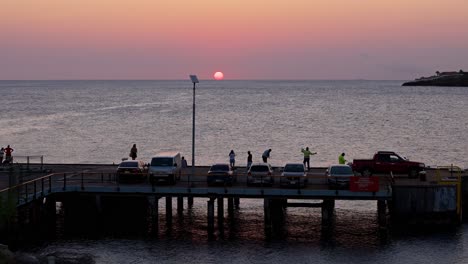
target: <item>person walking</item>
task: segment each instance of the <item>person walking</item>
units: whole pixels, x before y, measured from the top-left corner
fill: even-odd
[[[0,166],[3,162],[4,152],[4,148],[2,147],[1,146],[0,153]]]
[[[306,149],[303,149],[302,147],[301,152],[303,153],[304,157],[303,163],[305,167],[306,165],[307,162],[307,169],[310,170],[310,156],[313,155],[317,154],[317,152],[314,152],[314,153],[309,150],[309,147],[306,147]]]
[[[230,165],[232,169],[233,167],[234,169],[235,163],[235,157],[236,155],[232,149],[229,154]]]
[[[129,156],[133,159],[131,160],[135,160],[137,157],[137,150],[138,152],[136,145],[137,144],[133,144],[133,147],[131,148]]]
[[[13,159],[12,156],[12,152],[15,150],[11,148],[9,144],[4,150],[5,156],[5,162],[12,163]]]
[[[344,158],[345,154],[346,153],[342,153],[338,158],[339,164],[346,164],[346,161],[348,161]]]
[[[252,155],[250,151],[248,151],[247,154],[248,154],[247,161],[247,165],[246,169],[247,171],[249,170],[251,165],[252,165]]]
[[[270,149],[266,150],[265,150],[262,155],[263,162],[266,163],[267,163],[267,161],[270,156],[270,154],[272,150]]]

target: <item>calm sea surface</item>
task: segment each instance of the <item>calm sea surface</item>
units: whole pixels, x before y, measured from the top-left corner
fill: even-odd
[[[260,161],[262,151],[272,148],[271,164],[280,165],[290,161],[302,161],[301,147],[308,146],[318,153],[311,162],[316,166],[326,166],[331,163],[336,163],[339,154],[345,152],[348,159],[370,157],[376,150],[394,150],[411,159],[424,162],[429,165],[444,165],[455,164],[463,167],[468,166],[466,158],[468,144],[466,127],[468,127],[468,89],[448,87],[401,87],[398,81],[202,81],[196,89],[196,165],[209,165],[214,162],[228,162],[228,152],[232,149],[237,153],[238,163],[245,164],[247,150],[253,151],[254,161]],[[123,157],[127,157],[132,144],[137,144],[140,158],[146,160],[159,151],[178,150],[191,162],[192,130],[192,84],[188,81],[0,81],[0,146],[10,144],[15,150],[15,155],[43,155],[47,163],[118,163]]]
[[[456,165],[467,167],[468,88],[447,87],[401,87],[400,81],[202,81],[196,88],[196,165],[203,165],[228,161],[228,153],[232,148],[237,154],[237,164],[244,165],[248,149],[254,154],[254,161],[260,161],[261,153],[268,148],[272,149],[271,164],[280,166],[287,162],[302,161],[301,148],[308,146],[318,153],[312,160],[312,166],[325,166],[336,162],[339,154],[344,151],[348,160],[370,157],[376,150],[393,150],[413,160],[422,161],[429,165]],[[263,231],[263,203],[258,200],[243,200],[232,224],[228,221],[224,233],[218,233],[214,239],[208,239],[206,233],[206,200],[196,200],[193,209],[184,211],[184,218],[176,221],[171,229],[167,229],[162,220],[159,238],[148,240],[138,236],[124,237],[105,236],[96,240],[70,240],[60,239],[46,246],[30,250],[38,254],[58,252],[90,255],[99,263],[339,263],[468,263],[468,251],[463,250],[468,241],[468,229],[464,226],[448,230],[401,231],[391,230],[387,236],[378,232],[375,202],[337,202],[335,227],[324,232],[320,223],[320,209],[289,208],[285,226],[280,235],[267,239]],[[188,81],[0,81],[0,146],[12,145],[17,156],[44,155],[46,163],[117,163],[128,154],[132,144],[137,144],[140,159],[146,160],[159,151],[178,150],[191,162],[192,110],[192,84]],[[162,219],[164,207],[160,206]]]

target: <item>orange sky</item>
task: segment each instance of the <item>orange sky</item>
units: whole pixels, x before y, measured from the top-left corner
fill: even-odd
[[[0,79],[185,79],[189,73],[196,73],[203,79],[211,78],[214,71],[224,71],[226,79],[407,79],[431,74],[436,70],[468,70],[468,1],[464,0],[404,0],[383,1],[367,0],[291,0],[287,1],[245,0],[228,1],[200,0],[131,0],[2,0],[0,12]]]

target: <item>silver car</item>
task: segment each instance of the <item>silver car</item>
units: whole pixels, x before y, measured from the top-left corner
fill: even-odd
[[[213,185],[217,184],[226,185],[232,186],[233,182],[237,181],[236,180],[235,176],[229,164],[223,164],[225,163],[221,164],[215,164],[211,166],[209,171],[208,172],[207,181],[208,185]]]
[[[287,163],[284,167],[283,171],[281,175],[280,182],[281,187],[305,187],[307,184],[307,173],[305,167],[303,163]]]
[[[266,163],[255,163],[253,164],[252,164],[248,171],[247,176],[247,184],[248,186],[255,185],[274,185],[273,170],[270,164]]]
[[[331,165],[326,171],[326,175],[328,179],[329,186],[332,188],[349,188],[350,178],[350,177],[354,176],[354,173],[352,169],[349,165]]]

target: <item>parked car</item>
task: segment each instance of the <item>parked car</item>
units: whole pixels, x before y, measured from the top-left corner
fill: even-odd
[[[420,172],[425,170],[425,164],[420,162],[413,162],[401,157],[394,152],[388,151],[380,151],[375,154],[374,155],[373,159],[357,159],[353,160],[352,167],[353,170],[362,174],[362,176],[370,176],[374,173],[388,173],[392,172],[394,174],[407,174],[411,178],[416,178]]]
[[[247,185],[249,186],[258,184],[263,185],[274,185],[273,170],[270,164],[266,163],[255,163],[253,164],[252,164],[248,171],[247,176]]]
[[[151,183],[166,182],[170,184],[175,184],[177,179],[180,179],[181,173],[181,157],[180,153],[176,152],[164,152],[158,154],[152,158],[150,163],[149,170],[150,179]]]
[[[142,181],[147,179],[147,167],[145,163],[143,161],[139,160],[127,160],[120,163],[117,169],[117,180],[119,183],[128,182]]]
[[[218,184],[225,185],[229,185],[231,186],[233,182],[237,181],[236,180],[235,176],[229,164],[223,164],[215,164],[211,166],[208,172],[207,179],[208,186],[209,185],[214,185]]]
[[[305,167],[303,163],[287,163],[284,167],[280,179],[280,186],[283,187],[305,187],[307,184],[307,173]]]
[[[354,176],[354,173],[352,169],[349,165],[343,165],[339,164],[341,165],[331,165],[326,171],[326,175],[328,179],[329,186],[332,188],[349,188],[350,178],[350,177]]]

